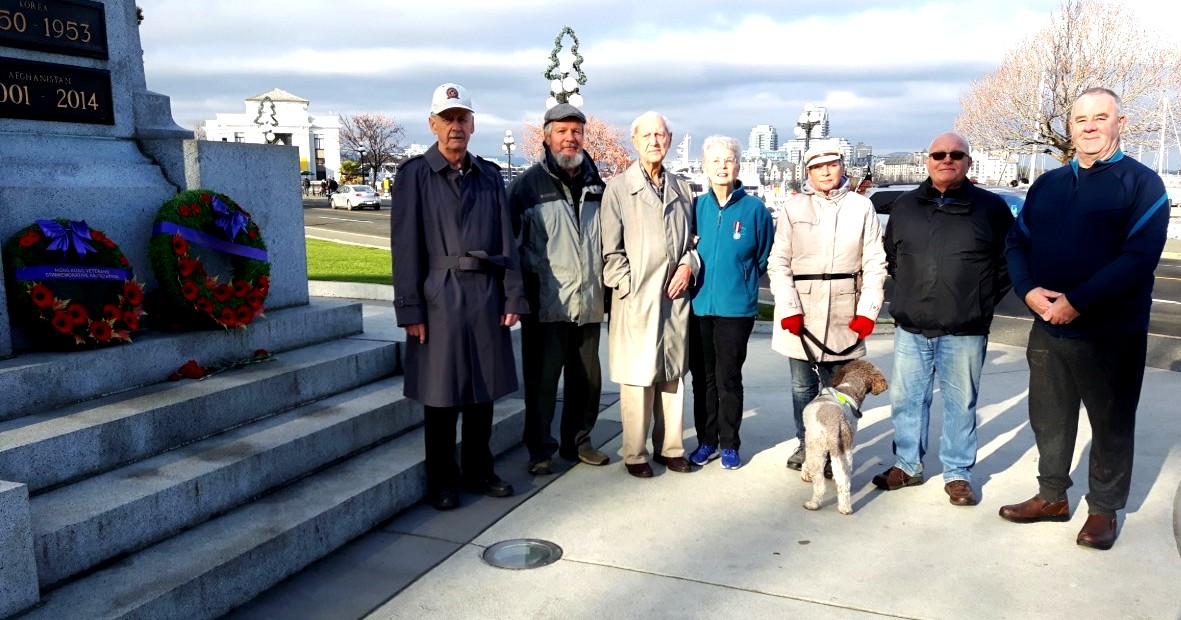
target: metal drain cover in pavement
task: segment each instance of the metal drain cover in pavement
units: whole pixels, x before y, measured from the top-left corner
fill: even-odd
[[[537,539],[514,539],[496,543],[486,548],[482,555],[483,560],[494,567],[517,570],[536,568],[546,566],[560,559],[562,555],[562,549],[557,545],[548,541]]]

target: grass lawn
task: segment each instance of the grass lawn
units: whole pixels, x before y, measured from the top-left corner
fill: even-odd
[[[307,251],[308,275],[309,280],[392,284],[392,272],[391,253],[387,250],[305,238]]]

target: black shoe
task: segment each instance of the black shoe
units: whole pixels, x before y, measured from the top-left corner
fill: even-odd
[[[483,482],[475,481],[469,481],[466,485],[467,489],[472,492],[481,493],[487,496],[500,498],[513,496],[514,492],[512,484],[500,478],[495,474],[490,474]]]
[[[446,489],[433,494],[429,499],[432,506],[436,509],[442,511],[451,510],[458,507],[458,495],[454,490]]]

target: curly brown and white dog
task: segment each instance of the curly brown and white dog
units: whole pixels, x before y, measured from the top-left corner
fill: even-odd
[[[870,362],[859,359],[846,364],[833,376],[832,387],[823,388],[803,411],[807,456],[801,471],[802,480],[813,483],[812,499],[802,505],[808,510],[818,510],[825,491],[824,465],[827,457],[831,458],[839,512],[847,515],[853,513],[850,496],[852,467],[853,439],[861,413],[860,408],[867,394],[878,395],[888,389],[888,382],[878,368]]]

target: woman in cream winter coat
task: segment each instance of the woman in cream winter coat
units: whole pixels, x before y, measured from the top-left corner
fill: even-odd
[[[775,324],[784,328],[774,330],[771,349],[789,358],[793,384],[793,410],[799,447],[788,461],[788,467],[799,470],[804,460],[803,409],[846,361],[866,355],[862,340],[871,332],[883,302],[886,267],[881,228],[871,201],[851,191],[839,151],[814,147],[805,156],[808,178],[803,192],[782,207],[768,264],[771,290],[775,298]],[[811,341],[803,342],[803,329],[810,333],[830,351],[840,353],[853,346],[852,350],[838,356],[826,352]]]

